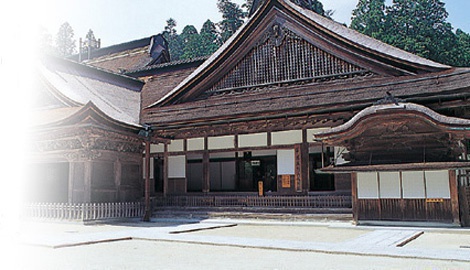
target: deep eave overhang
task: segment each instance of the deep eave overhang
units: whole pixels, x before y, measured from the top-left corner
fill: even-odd
[[[347,165],[347,164],[340,166],[331,166],[319,169],[321,172],[330,173],[344,173],[367,172],[374,172],[381,171],[385,172],[390,171],[412,171],[435,170],[448,170],[470,168],[470,162],[466,161],[459,162],[439,162],[417,163],[390,164],[366,165]]]
[[[121,130],[133,133],[140,131],[143,127],[141,125],[132,123],[126,123],[115,119],[109,116],[101,110],[91,101],[86,104],[79,110],[71,115],[61,119],[44,124],[35,126],[32,127],[32,131],[44,131],[73,126],[79,126],[82,124],[87,122],[87,120],[92,119],[106,126],[113,127],[114,129]]]
[[[375,105],[366,108],[359,112],[351,119],[347,122],[341,125],[326,131],[321,132],[315,135],[315,140],[320,140],[328,144],[338,144],[340,145],[345,141],[360,135],[361,130],[367,129],[367,125],[374,124],[369,119],[388,121],[393,118],[406,116],[412,121],[423,121],[431,124],[444,133],[451,133],[458,134],[464,137],[470,137],[470,120],[453,117],[449,117],[438,113],[424,106],[412,103],[398,103]],[[359,125],[363,125],[360,131],[359,129]]]

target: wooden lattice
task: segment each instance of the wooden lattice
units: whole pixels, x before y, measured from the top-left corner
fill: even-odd
[[[286,28],[275,25],[265,34],[263,39],[229,72],[210,89],[207,94],[233,89],[285,83],[292,83],[303,81],[314,80],[314,81],[331,78],[347,78],[368,73],[368,71],[362,68],[347,62],[320,49]]]

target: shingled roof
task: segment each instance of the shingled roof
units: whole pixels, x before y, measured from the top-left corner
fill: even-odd
[[[152,36],[119,44],[118,44],[92,51],[90,56],[88,59],[88,55],[82,55],[83,62],[89,65],[112,71],[113,72],[124,73],[144,68],[150,66],[169,62],[170,58],[168,50],[168,44],[161,34]],[[68,58],[78,62],[81,57],[77,54]]]
[[[341,24],[298,6],[287,0],[270,0],[264,2],[239,30],[217,51],[195,71],[164,97],[150,106],[162,106],[192,100],[216,83],[216,78],[222,78],[227,72],[227,66],[235,66],[237,60],[247,54],[247,50],[256,46],[267,30],[275,23],[287,28],[309,42],[327,52],[347,62],[352,63],[366,70],[370,70],[384,76],[391,76],[412,75],[440,71],[452,68],[415,55],[414,55],[374,39],[350,29]]]
[[[73,114],[77,107],[82,107],[89,103],[94,104],[98,110],[100,110],[110,118],[128,125],[139,126],[140,100],[140,92],[144,84],[142,81],[122,75],[112,73],[93,67],[67,60],[53,57],[46,57],[37,65],[38,79],[43,82],[37,85],[42,93],[48,93],[59,101],[55,104],[63,104],[52,108],[45,108],[36,112],[44,116],[48,116],[44,123],[62,119]],[[56,112],[56,119],[49,114],[52,110]]]

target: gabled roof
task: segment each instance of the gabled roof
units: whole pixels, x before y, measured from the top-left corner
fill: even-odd
[[[314,137],[329,145],[344,146],[350,152],[343,158],[357,165],[385,164],[419,162],[441,162],[458,161],[458,158],[465,150],[460,143],[462,140],[470,138],[470,120],[442,115],[424,106],[412,103],[408,103],[397,100],[387,100],[385,104],[379,103],[362,110],[346,123],[323,132],[317,133]]]
[[[168,44],[161,34],[156,35],[128,42],[110,46],[91,51],[89,59],[87,53],[77,54],[69,57],[69,59],[76,61],[82,61],[90,65],[115,72],[123,73],[143,68],[149,66],[169,62],[170,58],[168,51]]]
[[[39,74],[39,78],[43,83],[36,86],[43,88],[37,90],[44,93],[48,93],[62,104],[62,112],[73,112],[73,109],[68,110],[67,108],[72,108],[81,107],[91,102],[101,111],[109,117],[117,121],[134,126],[139,126],[140,100],[140,92],[144,84],[142,81],[129,77],[104,71],[97,68],[54,57],[45,57],[38,65],[36,70]],[[46,111],[52,108],[36,108],[40,111]]]
[[[452,68],[409,53],[366,36],[348,28],[343,25],[300,7],[287,0],[269,0],[264,2],[239,30],[217,51],[195,71],[164,97],[148,107],[161,106],[185,102],[193,100],[207,91],[218,90],[212,87],[228,76],[236,78],[241,74],[244,59],[251,64],[258,61],[248,59],[258,57],[259,53],[254,49],[262,43],[283,43],[282,37],[288,36],[295,40],[300,40],[302,46],[307,46],[306,54],[310,55],[317,54],[333,63],[334,68],[347,67],[346,71],[337,74],[333,72],[325,74],[339,76],[371,73],[381,76],[393,76],[412,75],[440,71]],[[290,80],[279,80],[272,83],[280,84]],[[304,78],[314,79],[318,78],[312,75]],[[258,86],[246,83],[244,87]],[[276,63],[276,58],[270,62]],[[316,60],[319,64],[322,60]]]

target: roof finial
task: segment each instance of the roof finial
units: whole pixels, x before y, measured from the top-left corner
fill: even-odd
[[[400,102],[406,102],[402,99],[398,98],[396,98],[391,92],[387,91],[386,92],[387,95],[384,98],[377,101],[373,104],[376,105],[391,104],[393,103],[398,106]]]

